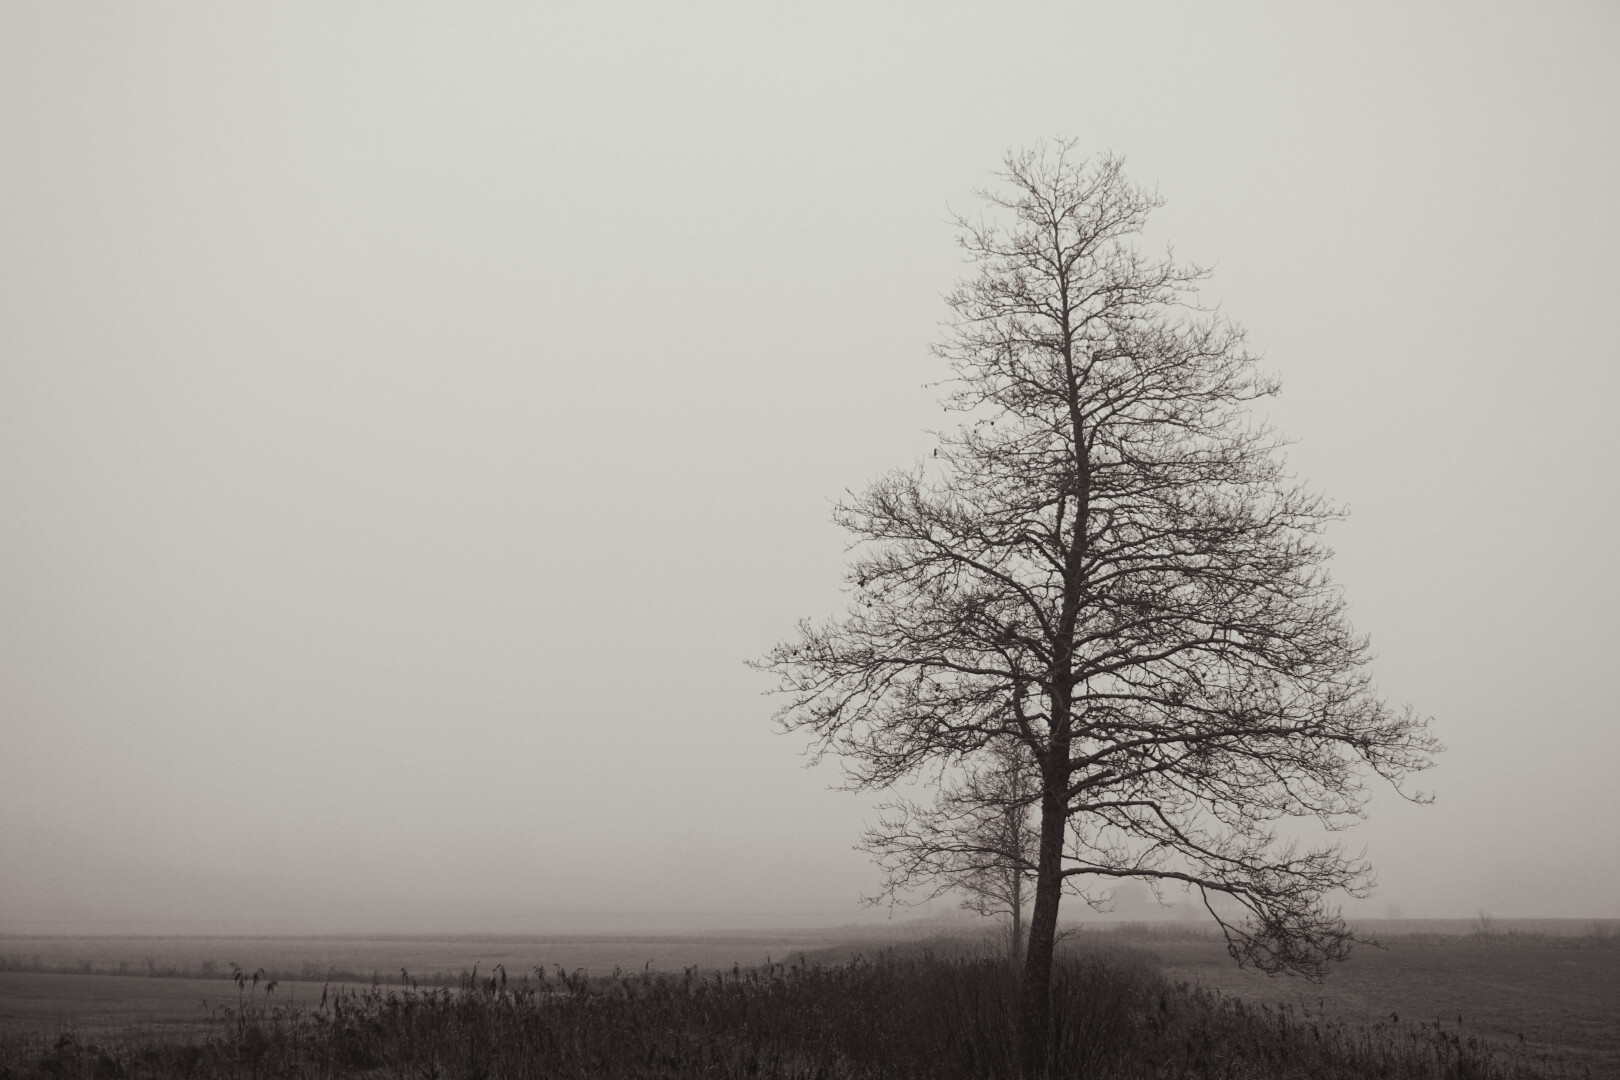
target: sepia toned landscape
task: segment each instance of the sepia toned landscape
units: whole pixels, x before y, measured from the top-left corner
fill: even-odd
[[[0,1059],[12,1070],[86,1068],[128,1075],[166,1075],[158,1046],[214,1047],[213,1075],[241,1075],[243,1046],[260,1047],[249,1071],[313,1067],[332,1036],[299,1029],[300,1019],[327,1016],[340,996],[383,1015],[403,1001],[476,1003],[497,1013],[509,998],[537,1010],[536,1023],[564,1024],[544,1014],[552,993],[619,996],[629,1010],[660,987],[731,986],[746,994],[810,970],[834,980],[890,964],[914,992],[958,965],[985,964],[996,943],[987,928],[925,920],[908,925],[826,928],[794,934],[413,938],[6,938],[0,961]],[[1241,1015],[1284,1045],[1303,1031],[1319,1050],[1323,1030],[1333,1034],[1312,1075],[1355,1075],[1375,1058],[1395,1076],[1620,1076],[1620,923],[1545,920],[1482,924],[1402,920],[1358,928],[1381,938],[1380,947],[1363,947],[1320,984],[1236,969],[1221,941],[1176,922],[1076,925],[1063,945],[1070,962],[1130,989],[1171,1000],[1231,1045],[1205,1048],[1210,1055],[1245,1051],[1247,1032],[1221,1009],[1247,1003]],[[783,1051],[775,1021],[768,1031],[711,1029],[707,1036],[736,1054],[738,1036],[749,1049],[715,1074],[738,1075]],[[576,1061],[559,1052],[533,1075],[659,1075],[604,1048]],[[475,1075],[474,1064],[435,1049],[418,1057],[392,1046],[398,1074]],[[932,1022],[961,1022],[959,986]],[[1183,1062],[1203,1075],[1248,1075],[1209,1061]],[[811,1075],[818,1048],[801,1044],[792,1052]],[[271,1044],[287,1057],[273,1066],[262,1058]],[[830,1072],[822,1075],[868,1075],[853,1063]]]
[[[1611,307],[1620,287],[1620,6],[1586,0],[1310,7],[1273,0],[1027,3],[278,1],[0,4],[0,1080],[1620,1080],[1620,679],[1620,374]]]

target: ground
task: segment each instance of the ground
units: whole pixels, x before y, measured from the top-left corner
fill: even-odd
[[[0,989],[0,1032],[196,1031],[238,1004],[244,991],[229,977],[231,963],[281,974],[269,1003],[316,1004],[328,980],[288,976],[329,970],[340,979],[399,978],[402,966],[421,979],[500,964],[514,978],[538,965],[590,972],[731,968],[807,955],[832,961],[883,946],[883,934],[819,932],[791,935],[341,939],[65,938],[0,939]],[[1541,935],[1412,934],[1389,936],[1383,949],[1363,947],[1319,984],[1237,968],[1218,940],[1129,928],[1119,931],[1092,928],[1068,939],[1078,947],[1126,947],[1152,953],[1168,975],[1240,997],[1360,1026],[1434,1023],[1503,1044],[1519,1041],[1600,1077],[1620,1077],[1620,946],[1613,940],[1582,941]],[[192,977],[210,963],[217,977]],[[251,991],[263,999],[266,982]]]

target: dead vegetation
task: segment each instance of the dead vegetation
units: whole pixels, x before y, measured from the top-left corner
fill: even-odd
[[[559,970],[465,976],[457,987],[342,989],[309,1009],[280,1004],[269,979],[240,975],[238,1000],[205,1036],[182,1039],[89,1039],[70,1032],[48,1039],[13,1037],[0,1044],[0,1078],[268,1077],[759,1077],[804,1078],[1003,1077],[1018,1072],[1013,1020],[1018,987],[1003,961],[940,955],[920,945],[835,965],[798,963],[712,973],[587,975]],[[1149,956],[1123,946],[1078,951],[1062,960],[1053,989],[1052,1077],[1273,1077],[1513,1080],[1572,1075],[1557,1062],[1520,1045],[1490,1045],[1442,1023],[1389,1019],[1357,1028],[1291,1005],[1255,1005],[1165,978]]]

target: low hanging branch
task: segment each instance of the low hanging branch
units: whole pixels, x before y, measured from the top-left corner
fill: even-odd
[[[868,839],[896,890],[934,879],[961,885],[983,864],[1027,868],[1036,878],[1020,1016],[1025,1072],[1039,1071],[1048,1041],[1051,966],[1060,894],[1124,877],[1181,885],[1204,897],[1235,958],[1265,970],[1316,973],[1345,954],[1352,938],[1327,896],[1368,892],[1371,868],[1335,844],[1304,850],[1280,837],[1279,822],[1304,817],[1338,830],[1362,815],[1369,773],[1404,788],[1440,748],[1414,712],[1389,710],[1371,689],[1366,642],[1349,627],[1320,534],[1338,512],[1285,473],[1278,436],[1251,418],[1247,405],[1278,390],[1246,350],[1241,329],[1194,303],[1204,269],[1144,255],[1131,242],[1159,200],[1126,181],[1118,159],[1077,160],[1069,145],[1010,157],[984,219],[960,219],[961,243],[978,272],[947,297],[956,317],[938,352],[955,370],[946,406],[964,415],[924,466],[887,474],[834,512],[858,542],[847,576],[854,599],[846,616],[811,625],[758,663],[779,677],[780,724],[841,759],[855,788],[880,789],[929,774],[942,777],[934,807],[899,806]],[[1030,787],[1016,798],[1036,816],[1032,850],[987,842],[1002,797],[982,783],[988,763],[1011,753],[1026,763]]]

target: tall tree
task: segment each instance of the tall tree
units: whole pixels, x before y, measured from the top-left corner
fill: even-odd
[[[1195,302],[1204,269],[1141,253],[1134,241],[1159,199],[1128,182],[1117,159],[1080,160],[1066,144],[1009,157],[983,217],[959,220],[961,244],[977,271],[947,297],[955,317],[937,352],[955,368],[946,406],[965,415],[923,465],[885,475],[834,511],[858,542],[847,573],[854,599],[846,615],[801,628],[759,663],[780,677],[780,724],[841,758],[854,787],[883,789],[936,768],[948,774],[1003,739],[1019,743],[1034,762],[1039,820],[1035,891],[1018,1018],[1025,1071],[1038,1075],[1048,1054],[1053,949],[1061,894],[1125,876],[1181,885],[1202,896],[1237,959],[1264,969],[1315,973],[1346,954],[1351,937],[1327,894],[1369,890],[1371,868],[1336,842],[1303,846],[1278,827],[1288,818],[1312,818],[1335,830],[1362,815],[1369,771],[1401,790],[1439,747],[1412,710],[1390,711],[1370,687],[1366,642],[1349,627],[1320,532],[1338,512],[1287,474],[1274,433],[1250,417],[1248,404],[1277,390],[1245,348],[1241,329]]]

